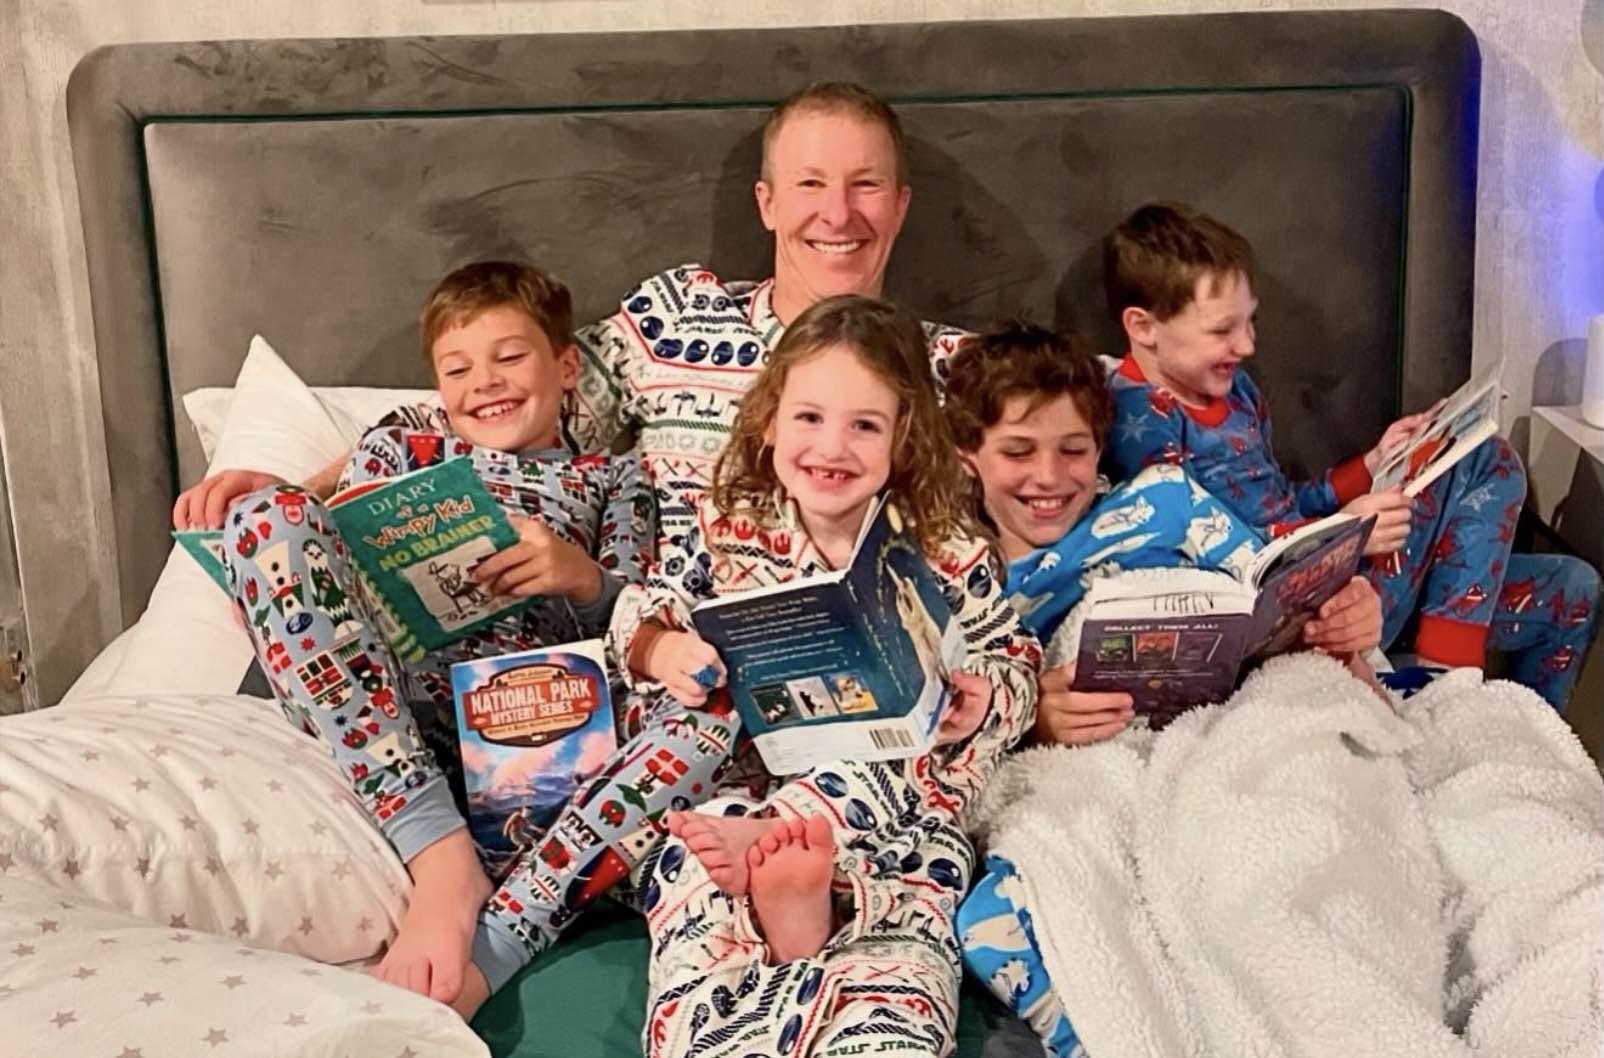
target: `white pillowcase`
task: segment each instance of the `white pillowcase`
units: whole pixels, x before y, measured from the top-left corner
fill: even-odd
[[[326,405],[259,335],[251,343],[233,388],[196,391],[185,396],[185,408],[200,435],[209,460],[208,474],[228,469],[255,469],[299,482],[349,452],[363,431],[395,407],[433,397],[433,391],[332,389]],[[236,626],[232,604],[187,554],[175,545],[141,618],[97,656],[63,697],[63,703],[106,694],[142,694],[167,692],[232,693],[239,688],[254,657],[248,637]],[[150,527],[152,532],[167,532],[166,525]]]
[[[313,387],[308,390],[324,408],[347,443],[347,450],[355,445],[364,433],[392,411],[404,405],[438,405],[438,394],[433,389],[407,389],[348,387]],[[219,442],[235,393],[232,387],[202,387],[182,395],[183,407],[194,428],[206,459],[211,460]],[[307,389],[297,376],[295,387]]]
[[[233,1058],[348,1058],[352,1055],[426,1055],[432,1058],[487,1058],[487,1047],[450,1008],[352,970],[317,965],[299,957],[245,947],[233,939],[133,918],[12,872],[0,872],[0,1020],[5,1025],[3,1049],[6,1054],[108,1056],[215,1055]]]
[[[326,963],[371,959],[395,934],[410,888],[409,877],[393,849],[370,821],[323,744],[294,727],[273,703],[253,696],[163,695],[86,700],[0,719],[0,879],[29,879],[161,924],[223,934],[245,944],[300,954]]]

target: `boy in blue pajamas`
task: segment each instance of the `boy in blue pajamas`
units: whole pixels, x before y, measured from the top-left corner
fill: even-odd
[[[1159,462],[1180,465],[1245,521],[1271,535],[1340,509],[1379,517],[1367,550],[1366,573],[1381,595],[1385,620],[1382,645],[1387,648],[1417,618],[1414,648],[1423,665],[1484,667],[1487,649],[1512,652],[1513,674],[1563,709],[1595,631],[1600,578],[1583,561],[1563,555],[1511,555],[1515,527],[1527,486],[1520,461],[1501,437],[1484,443],[1411,501],[1398,490],[1371,494],[1371,479],[1383,455],[1409,439],[1428,415],[1407,416],[1390,426],[1373,450],[1340,464],[1312,482],[1293,483],[1282,473],[1272,454],[1268,405],[1240,364],[1255,352],[1252,250],[1244,238],[1223,224],[1183,206],[1159,204],[1140,207],[1105,242],[1105,282],[1111,311],[1121,319],[1130,349],[1112,379],[1117,414],[1108,450],[1110,471],[1123,479]]]
[[[263,666],[287,715],[326,742],[374,820],[408,865],[415,884],[406,919],[375,973],[389,981],[452,1004],[467,1017],[523,964],[553,942],[575,913],[625,875],[656,839],[660,816],[704,798],[728,757],[737,722],[727,709],[709,708],[690,714],[668,695],[619,710],[624,746],[492,890],[464,824],[449,670],[453,662],[601,635],[623,586],[643,582],[655,536],[651,487],[635,457],[574,456],[558,447],[560,407],[578,377],[569,296],[561,284],[529,266],[490,262],[467,266],[442,280],[425,306],[421,328],[449,425],[446,430],[383,426],[368,432],[352,456],[341,484],[387,478],[451,458],[467,458],[511,517],[521,540],[478,564],[472,575],[490,593],[538,597],[533,605],[410,663],[399,663],[377,635],[335,525],[319,501],[295,486],[271,486],[235,502],[224,525],[231,583]]]

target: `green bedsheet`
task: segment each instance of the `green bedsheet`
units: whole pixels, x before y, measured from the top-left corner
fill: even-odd
[[[606,907],[589,913],[557,948],[523,970],[481,1009],[472,1024],[497,1058],[638,1058],[646,997],[647,937],[642,918],[621,908]],[[1002,1008],[967,980],[960,1009],[957,1055],[977,1058],[989,1014]]]

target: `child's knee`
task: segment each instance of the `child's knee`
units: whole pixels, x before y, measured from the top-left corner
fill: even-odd
[[[1523,503],[1527,493],[1527,475],[1520,457],[1506,439],[1501,436],[1494,436],[1481,446],[1486,451],[1485,468],[1482,478],[1496,483],[1506,503]]]

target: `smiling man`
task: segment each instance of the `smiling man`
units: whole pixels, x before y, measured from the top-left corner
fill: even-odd
[[[757,282],[726,281],[699,264],[681,265],[648,278],[624,297],[618,313],[576,334],[585,360],[572,427],[574,441],[584,450],[604,450],[622,430],[638,426],[637,448],[657,487],[661,538],[670,540],[689,527],[696,500],[706,487],[741,397],[789,322],[814,302],[836,294],[880,295],[889,256],[910,204],[900,121],[885,102],[854,83],[817,83],[777,104],[764,128],[762,172],[754,187],[759,217],[774,237],[773,277]],[[938,365],[953,353],[962,331],[926,324],[933,362]]]

